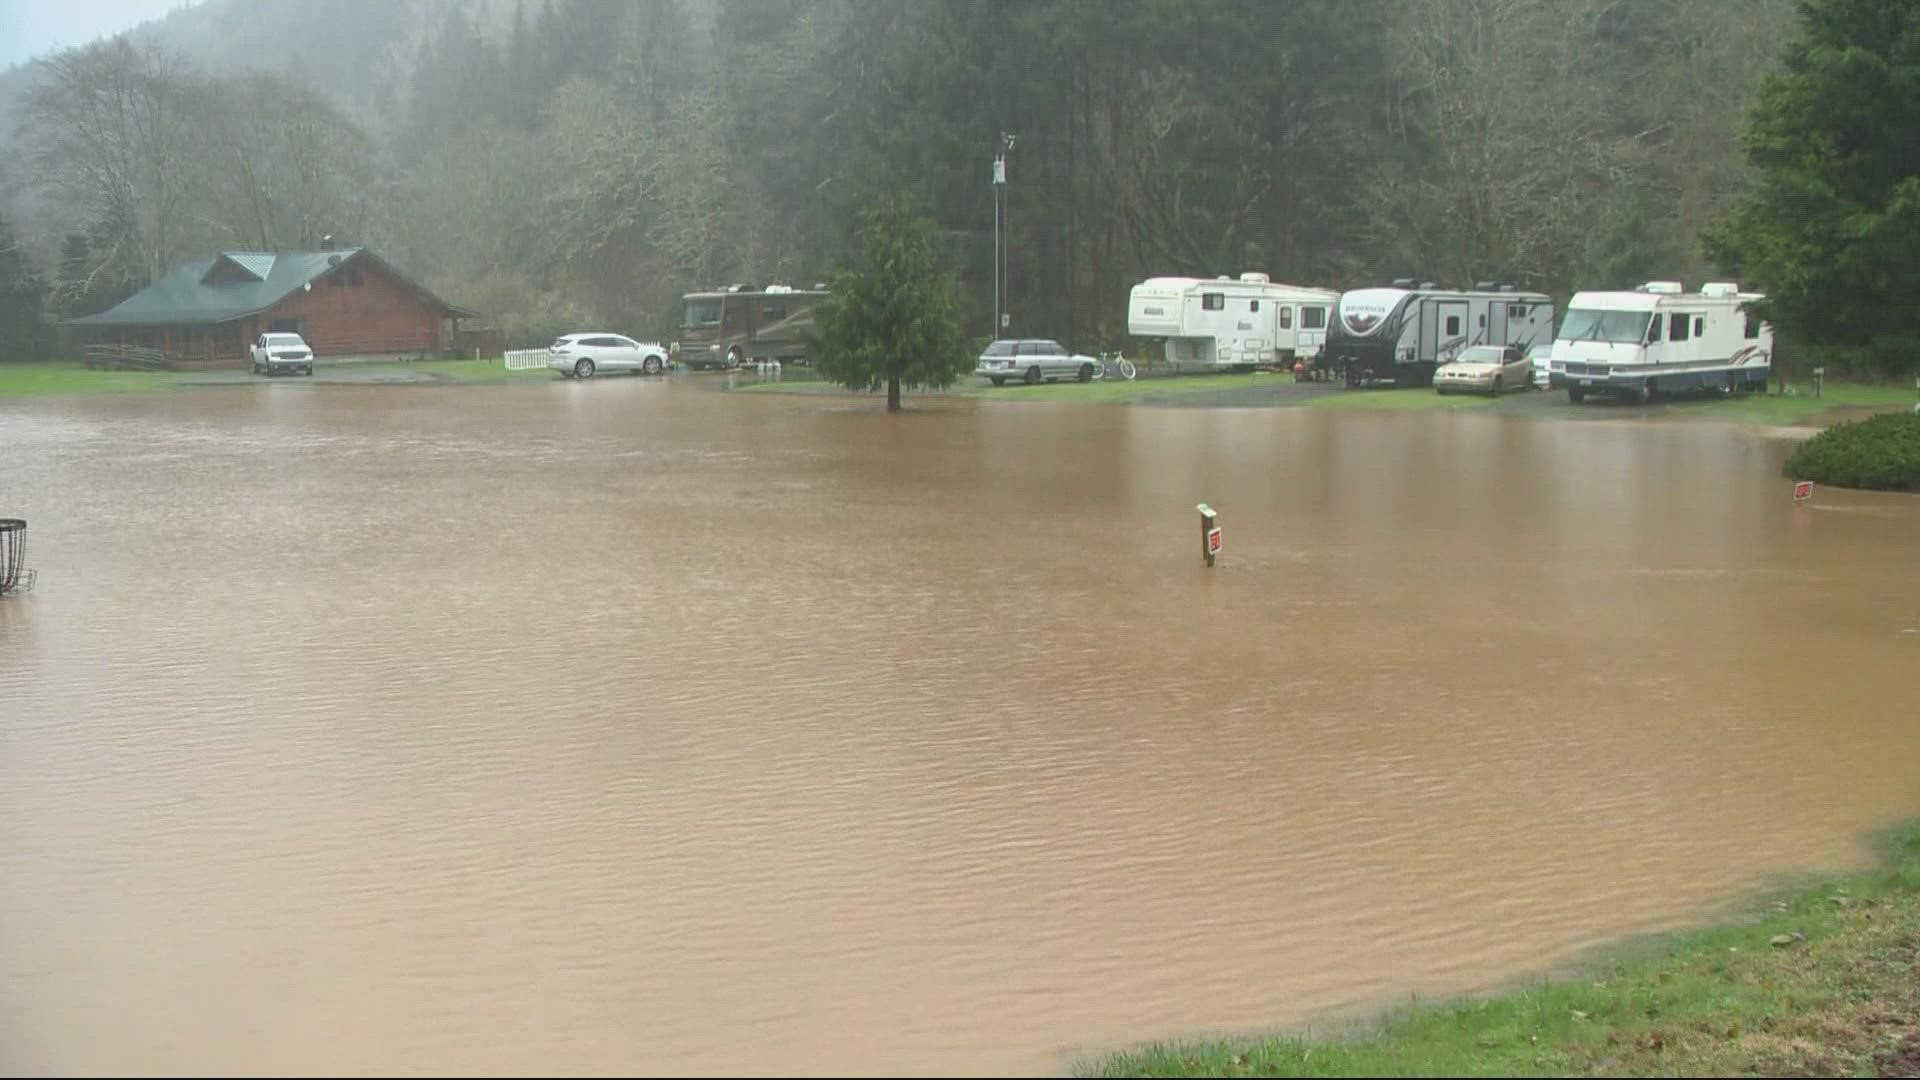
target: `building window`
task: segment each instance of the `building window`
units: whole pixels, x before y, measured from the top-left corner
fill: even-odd
[[[1203,293],[1202,302],[1203,310],[1215,311],[1224,309],[1224,294],[1218,293]]]

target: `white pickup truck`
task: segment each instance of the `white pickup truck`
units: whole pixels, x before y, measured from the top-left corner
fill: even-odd
[[[261,335],[251,349],[252,370],[256,374],[270,375],[284,371],[311,376],[313,371],[313,354],[311,348],[298,333],[272,332]]]

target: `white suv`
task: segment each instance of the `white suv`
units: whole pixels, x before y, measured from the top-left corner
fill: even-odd
[[[642,343],[623,336],[606,333],[575,333],[559,337],[549,348],[549,367],[568,378],[589,378],[599,371],[628,371],[647,374],[663,374],[667,365],[667,349],[655,342]]]

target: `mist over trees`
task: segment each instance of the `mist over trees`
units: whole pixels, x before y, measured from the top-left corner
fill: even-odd
[[[227,49],[208,67],[208,31],[70,50],[38,65],[16,112],[13,225],[45,271],[50,311],[103,307],[179,260],[222,247],[309,247],[325,234],[372,246],[442,294],[487,312],[519,343],[588,324],[669,336],[683,291],[737,282],[810,285],[856,254],[858,212],[884,193],[904,192],[933,220],[945,259],[961,273],[969,332],[989,333],[994,217],[989,168],[1002,133],[1013,133],[1007,226],[1012,332],[1061,338],[1084,352],[1124,344],[1126,289],[1146,275],[1269,272],[1275,279],[1344,289],[1411,275],[1456,284],[1492,279],[1555,292],[1709,274],[1699,235],[1753,187],[1740,137],[1760,79],[1775,68],[1796,23],[1792,0],[1724,4],[1683,0],[1149,0],[887,0],[491,0],[477,5],[417,0],[304,7],[268,0],[245,16],[250,35],[276,11],[305,20],[273,57],[242,66]]]

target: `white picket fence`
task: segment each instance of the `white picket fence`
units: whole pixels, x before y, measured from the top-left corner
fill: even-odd
[[[544,348],[533,349],[509,350],[504,355],[505,368],[510,371],[539,369],[546,367],[550,359],[550,352]]]

